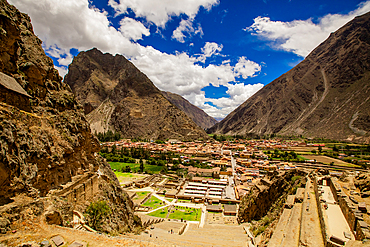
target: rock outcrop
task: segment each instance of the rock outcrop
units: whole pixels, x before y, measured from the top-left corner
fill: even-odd
[[[69,86],[62,81],[50,58],[46,56],[41,46],[41,40],[34,35],[30,18],[25,14],[19,12],[15,7],[10,5],[4,0],[0,0],[0,122],[0,214],[13,221],[22,219],[21,212],[29,206],[36,205],[35,217],[41,216],[46,209],[63,211],[60,216],[71,217],[73,208],[78,207],[82,211],[92,200],[106,200],[112,209],[112,213],[107,221],[106,230],[121,230],[124,225],[129,230],[140,224],[140,220],[136,219],[133,214],[132,203],[120,187],[117,179],[106,162],[96,154],[100,148],[99,141],[92,135],[89,125],[84,116],[83,108],[77,102]],[[100,191],[90,197],[84,196],[82,201],[77,203],[55,196],[50,192],[62,189],[65,184],[70,183],[76,175],[87,173],[96,174],[98,170],[101,175],[98,180]],[[29,199],[16,201],[21,195]],[[61,210],[57,205],[65,205],[65,211]],[[23,220],[31,218],[26,216]],[[109,224],[109,220],[114,223]]]
[[[209,133],[224,134],[230,135],[255,133],[260,135],[276,133],[282,135],[303,135],[307,137],[314,137],[361,142],[369,142],[370,130],[370,96],[370,30],[370,12],[354,19],[334,33],[325,41],[315,49],[300,63],[291,70],[264,87],[235,110],[219,123],[210,129]]]
[[[163,92],[162,93],[170,102],[176,106],[181,110],[187,114],[196,124],[206,130],[210,128],[217,123],[217,120],[210,116],[201,109],[192,104],[180,95],[174,93],[161,91]]]
[[[79,53],[73,60],[69,67],[68,73],[65,77],[65,82],[70,85],[78,100],[83,105],[93,132],[105,132],[109,130],[120,132],[122,137],[129,138],[154,139],[164,139],[173,138],[181,140],[208,139],[207,134],[198,126],[183,112],[174,105],[170,103],[146,76],[124,57],[119,55],[104,54],[96,48],[88,51]]]
[[[354,184],[356,187],[360,189],[361,198],[362,197],[369,197],[370,195],[370,174],[368,173],[364,173],[360,174],[355,177]]]
[[[271,209],[271,207],[279,198],[283,198],[282,202],[283,204],[288,194],[291,194],[295,187],[301,186],[305,184],[305,175],[307,175],[304,171],[298,170],[291,170],[291,171],[275,173],[263,179],[254,186],[252,187],[250,192],[242,198],[242,202],[241,202],[238,216],[240,222],[248,222],[254,220],[258,220],[265,216],[267,212]],[[297,179],[292,179],[295,175]],[[281,208],[284,205],[280,205]]]

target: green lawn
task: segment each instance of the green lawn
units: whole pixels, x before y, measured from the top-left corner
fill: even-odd
[[[190,208],[186,209],[185,207],[181,207],[177,206],[171,209],[175,212],[169,215],[170,220],[171,219],[175,219],[182,220],[180,219],[191,221],[200,221],[201,215],[201,209]],[[160,209],[153,212],[147,215],[161,218],[165,218],[168,213],[168,207],[165,208],[161,209]]]
[[[139,191],[141,192],[136,192],[137,196],[136,195],[134,199],[137,200],[142,200],[151,192],[147,191]]]
[[[160,209],[148,214],[150,216],[162,218],[165,218],[168,212],[168,207],[162,209]]]
[[[191,208],[186,209],[185,207],[181,207],[177,206],[171,209],[175,212],[173,214],[172,212],[169,216],[170,219],[181,219],[191,221],[200,221],[201,215],[201,209]]]
[[[139,169],[140,168],[140,164],[132,163],[115,162],[108,162],[113,170],[114,169],[121,171],[120,170],[123,168],[127,166],[130,166],[131,169],[135,169],[135,168]]]
[[[130,167],[132,171],[134,171],[138,172],[140,168],[140,164],[136,163],[131,163],[113,162],[108,162],[113,170],[114,169],[115,169],[119,171],[127,166],[129,166]],[[164,167],[155,165],[144,164],[144,171],[149,172],[155,173],[159,173],[162,169]]]
[[[163,205],[163,202],[154,196],[150,196],[152,197],[150,198],[143,204],[141,205],[143,206],[147,206],[153,208],[151,209],[155,209],[157,208],[165,205],[165,202]]]

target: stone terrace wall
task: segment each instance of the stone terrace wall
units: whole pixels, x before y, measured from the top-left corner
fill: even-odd
[[[336,184],[336,180],[332,178],[331,177],[328,181],[333,195],[334,195],[334,197],[338,202],[342,211],[343,215],[345,216],[346,220],[355,236],[356,240],[362,240],[366,238],[367,238],[365,233],[362,228],[361,228],[359,223],[362,219],[358,216],[357,217],[355,213],[356,207],[352,206],[352,204],[349,199],[347,195],[346,195],[342,192],[341,187],[337,182]]]
[[[88,173],[78,180],[60,191],[56,192],[55,194],[63,197],[67,199],[68,202],[75,203],[83,203],[88,199],[93,197],[95,193],[97,193],[99,189],[98,182],[98,177],[96,174],[92,173]]]
[[[322,236],[324,243],[325,246],[328,246],[328,243],[326,233],[326,228],[324,220],[323,215],[322,209],[319,196],[320,196],[318,189],[318,182],[316,177],[312,180],[314,180],[314,189],[316,201],[318,209],[320,224]]]

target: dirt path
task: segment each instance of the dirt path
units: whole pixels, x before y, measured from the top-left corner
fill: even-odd
[[[165,244],[157,243],[153,243],[148,241],[138,240],[132,239],[133,234],[124,235],[119,237],[113,237],[106,235],[96,233],[92,233],[69,228],[52,225],[48,225],[44,223],[37,223],[29,221],[23,223],[18,229],[16,233],[8,233],[5,235],[0,235],[0,243],[4,243],[10,246],[16,246],[20,244],[25,242],[32,241],[40,242],[44,240],[49,240],[54,236],[59,235],[64,238],[66,244],[62,246],[67,246],[76,241],[83,242],[87,243],[89,247],[109,247],[136,246],[148,247],[161,246],[170,246]]]
[[[306,184],[304,202],[303,200],[302,220],[301,227],[300,246],[324,246],[320,225],[318,210],[314,192],[313,185],[309,177]]]

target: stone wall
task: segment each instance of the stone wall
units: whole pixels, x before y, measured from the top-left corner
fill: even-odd
[[[96,174],[92,173],[88,173],[70,185],[65,187],[64,189],[56,193],[56,194],[61,196],[67,199],[68,202],[75,203],[83,203],[87,200],[93,197],[95,193],[97,193],[99,189],[98,182],[98,177]]]
[[[351,202],[348,196],[343,193],[341,187],[337,182],[336,184],[336,178],[331,178],[327,180],[331,189],[332,193],[340,206],[341,210],[347,221],[351,229],[355,236],[356,240],[362,240],[366,238],[369,238],[365,235],[370,235],[368,230],[365,230],[361,228],[359,222],[362,221],[362,217],[357,213],[355,212],[358,206],[354,206]]]
[[[324,221],[322,209],[319,196],[320,196],[318,189],[318,182],[316,177],[312,180],[314,180],[314,189],[316,202],[317,204],[319,217],[321,230],[322,236],[324,243],[325,246],[328,246],[328,243],[326,233],[326,227]]]

